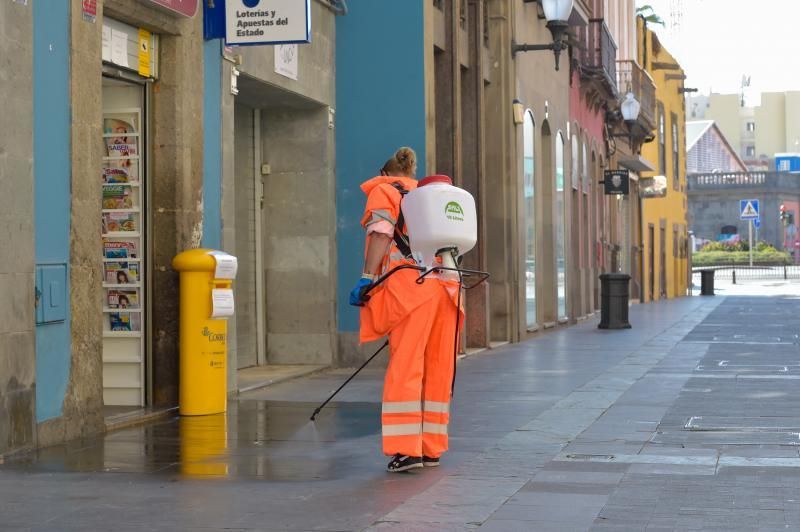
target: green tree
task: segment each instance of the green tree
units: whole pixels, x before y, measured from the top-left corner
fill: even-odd
[[[666,26],[664,20],[657,14],[652,6],[648,4],[649,5],[644,5],[636,9],[637,16],[642,16],[648,24],[657,24],[662,26]]]

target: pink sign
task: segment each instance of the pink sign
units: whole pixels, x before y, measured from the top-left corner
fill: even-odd
[[[146,2],[153,3],[170,11],[187,17],[194,17],[198,10],[199,0],[146,0]]]

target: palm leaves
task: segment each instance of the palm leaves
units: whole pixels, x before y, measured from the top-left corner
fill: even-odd
[[[648,4],[649,5],[644,5],[636,9],[637,16],[642,16],[648,24],[657,24],[662,26],[666,26],[664,20],[657,14],[652,6]]]

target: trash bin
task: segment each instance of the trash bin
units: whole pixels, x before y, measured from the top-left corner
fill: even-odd
[[[714,296],[714,280],[715,270],[711,269],[701,270],[701,296]]]
[[[180,363],[179,368],[179,414],[188,416],[217,414],[227,412],[227,318],[233,315],[234,307],[232,282],[236,275],[237,265],[236,258],[223,252],[205,249],[192,249],[179,254],[173,260],[173,268],[180,273],[179,340]]]
[[[601,288],[601,320],[598,327],[601,329],[630,329],[631,326],[628,320],[629,312],[629,284],[631,277],[626,274],[600,274]]]

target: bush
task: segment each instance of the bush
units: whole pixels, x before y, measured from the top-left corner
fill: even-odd
[[[723,242],[710,242],[701,249],[702,252],[732,252],[749,251],[749,247],[748,242],[740,241],[735,243]]]
[[[735,243],[719,242],[710,242],[703,247],[699,252],[745,252],[749,251],[749,244],[745,241],[740,241]],[[760,241],[754,247],[754,252],[771,253],[781,253],[774,247],[766,242]]]
[[[765,242],[761,241],[762,242],[758,242],[754,248],[754,251],[757,252],[780,253],[775,247]]]
[[[693,266],[720,266],[737,264],[749,264],[749,251],[701,251],[693,254],[692,259]],[[781,252],[772,248],[772,251],[753,251],[753,263],[772,265],[788,263],[790,259],[788,253]]]

